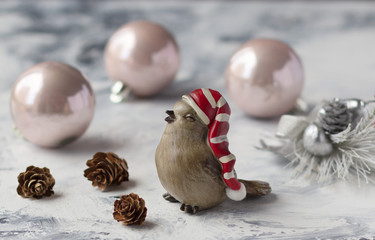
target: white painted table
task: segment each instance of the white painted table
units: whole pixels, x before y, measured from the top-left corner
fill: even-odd
[[[324,98],[343,97],[372,98],[375,92],[375,5],[371,2],[240,2],[125,2],[117,1],[95,2],[65,2],[31,1],[26,4],[9,1],[0,1],[0,64],[1,68],[0,99],[3,104],[0,108],[0,236],[6,239],[258,239],[325,239],[362,238],[373,239],[375,235],[375,186],[344,183],[321,186],[302,179],[292,179],[292,170],[284,167],[287,162],[271,153],[255,150],[260,138],[275,132],[278,119],[260,120],[248,117],[232,104],[231,128],[228,135],[231,150],[237,157],[236,169],[240,178],[264,180],[270,182],[274,192],[267,197],[239,202],[228,201],[215,208],[192,215],[181,212],[178,204],[168,203],[160,196],[165,192],[158,180],[154,160],[154,152],[165,126],[164,111],[171,108],[181,95],[199,87],[209,87],[219,90],[226,96],[223,74],[228,59],[239,45],[253,37],[268,37],[280,39],[290,44],[300,56],[304,63],[306,80],[303,96],[311,105]],[[11,88],[18,75],[33,64],[47,60],[59,60],[77,67],[88,76],[96,93],[97,103],[95,118],[85,135],[72,144],[60,149],[42,149],[24,141],[14,134],[8,106]],[[133,19],[153,20],[166,26],[176,37],[181,49],[183,62],[177,81],[156,98],[136,100],[116,105],[108,101],[110,84],[103,67],[102,54],[105,42],[118,26]],[[131,181],[104,193],[96,189],[83,176],[86,161],[97,151],[113,151],[128,160]],[[55,195],[41,200],[23,199],[16,192],[18,174],[31,164],[49,167],[56,180]],[[148,210],[146,222],[142,226],[128,227],[117,223],[112,217],[114,196],[135,192],[145,199]]]

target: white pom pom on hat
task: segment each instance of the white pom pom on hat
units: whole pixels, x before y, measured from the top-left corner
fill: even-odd
[[[226,188],[226,194],[228,197],[229,198],[235,201],[239,201],[243,200],[246,196],[247,194],[246,189],[243,183],[239,183],[241,184],[241,188],[238,190],[233,190],[229,188]]]

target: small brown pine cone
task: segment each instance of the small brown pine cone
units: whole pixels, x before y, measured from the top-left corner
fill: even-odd
[[[128,170],[128,166],[126,160],[121,158],[114,153],[110,152],[105,153],[101,152],[97,152],[93,157],[93,159],[88,160],[86,164],[89,168],[84,171],[84,175],[88,180],[92,181],[92,186],[98,186],[101,191],[103,191],[110,185],[119,184],[124,181],[128,181],[129,177]]]
[[[21,196],[27,198],[34,198],[39,199],[45,196],[50,196],[54,194],[53,187],[55,183],[55,180],[51,174],[49,169],[45,167],[44,168],[40,168],[33,166],[28,166],[26,171],[19,174],[18,179],[19,184],[17,188],[17,193]]]
[[[142,224],[145,220],[147,213],[147,209],[145,206],[145,201],[136,194],[135,193],[131,193],[128,195],[123,195],[120,199],[115,201],[114,204],[114,210],[113,215],[114,219],[118,221],[118,222],[122,222],[123,225],[138,225]]]

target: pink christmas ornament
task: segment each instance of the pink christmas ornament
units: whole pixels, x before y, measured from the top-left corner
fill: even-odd
[[[173,36],[164,28],[158,24],[146,21],[135,21],[124,25],[115,32],[109,40],[106,46],[104,59],[108,75],[113,80],[118,82],[112,90],[111,100],[115,102],[122,101],[125,87],[135,95],[139,97],[148,97],[154,95],[162,90],[173,81],[178,70],[180,62],[179,52],[177,44]]]
[[[93,91],[87,79],[76,69],[66,64],[58,62],[42,62],[30,68],[19,77],[12,90],[10,108],[15,126],[24,137],[31,142],[37,145],[45,147],[58,147],[70,143],[79,137],[86,131],[94,115],[95,99]]]
[[[295,52],[287,45],[279,41],[270,39],[254,39],[243,44],[234,54],[231,58],[227,66],[225,78],[228,91],[230,96],[237,105],[246,113],[255,117],[276,117],[289,111],[293,108],[301,94],[303,86],[303,68],[301,62]]]

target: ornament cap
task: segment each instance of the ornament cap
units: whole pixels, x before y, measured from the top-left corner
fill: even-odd
[[[130,96],[132,92],[132,90],[122,82],[121,81],[117,81],[112,85],[111,89],[111,93],[110,98],[111,102],[116,103],[120,103],[128,99],[129,99]]]

